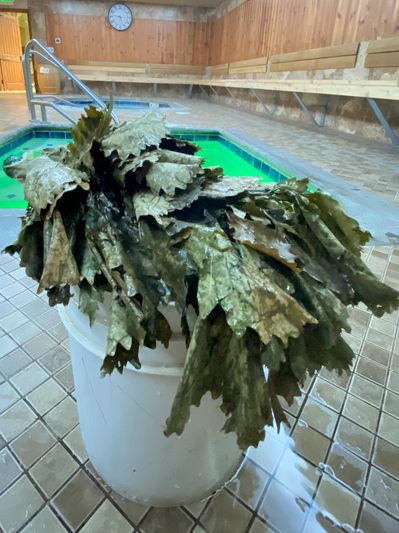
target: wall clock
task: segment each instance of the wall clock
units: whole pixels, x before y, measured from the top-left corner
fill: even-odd
[[[122,3],[117,3],[112,5],[108,13],[108,20],[111,26],[115,29],[119,31],[123,31],[128,29],[131,25],[133,21],[133,14],[130,8],[126,4]]]

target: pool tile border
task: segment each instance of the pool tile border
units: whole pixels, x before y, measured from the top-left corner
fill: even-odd
[[[228,148],[234,153],[242,158],[257,169],[273,178],[277,182],[282,182],[289,178],[290,174],[287,170],[283,170],[273,163],[257,156],[247,147],[242,147],[223,132],[217,130],[207,131],[209,130],[187,129],[181,128],[177,129],[171,128],[171,132],[175,137],[193,142],[198,141],[217,141]],[[31,125],[26,128],[22,128],[3,138],[5,143],[1,144],[2,139],[0,136],[0,157],[13,150],[32,138],[36,138],[73,139],[67,126],[53,126],[49,125],[43,126]]]

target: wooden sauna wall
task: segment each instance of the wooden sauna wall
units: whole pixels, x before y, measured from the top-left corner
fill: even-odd
[[[63,59],[70,62],[89,61],[107,61],[140,63],[204,65],[208,64],[208,44],[210,27],[208,23],[202,22],[146,19],[135,19],[131,27],[127,31],[119,32],[109,27],[105,16],[72,15],[61,13],[46,13],[46,23],[47,43],[54,48],[56,54]],[[61,44],[55,44],[55,37],[61,37]]]
[[[252,58],[352,42],[374,40],[380,37],[388,37],[399,34],[399,0],[247,0],[238,7],[229,12],[225,16],[210,23],[210,43],[209,64],[215,65]]]

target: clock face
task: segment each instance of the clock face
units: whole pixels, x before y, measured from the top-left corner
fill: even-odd
[[[131,9],[126,5],[122,3],[117,3],[112,6],[109,11],[108,15],[108,19],[111,26],[118,31],[122,31],[128,29],[132,23],[133,19],[133,15]]]

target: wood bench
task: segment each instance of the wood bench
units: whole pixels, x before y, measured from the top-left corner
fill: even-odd
[[[352,43],[348,44],[334,46],[314,49],[271,56],[270,61],[270,71],[275,72],[309,70],[331,69],[350,68],[355,67],[359,43]]]
[[[399,67],[399,37],[394,37],[390,38],[384,39],[369,42],[365,63],[365,66],[369,68],[388,67]]]
[[[229,63],[228,68],[228,74],[230,75],[252,73],[267,73],[267,65],[268,57],[260,57],[258,58],[240,61]]]
[[[158,64],[123,63],[107,62],[82,62],[76,63],[72,61],[68,61],[69,68],[83,81],[132,82],[136,81],[139,76],[160,76],[160,82],[167,76],[173,75],[188,76],[199,76],[204,75],[206,71],[206,67],[202,66]]]

